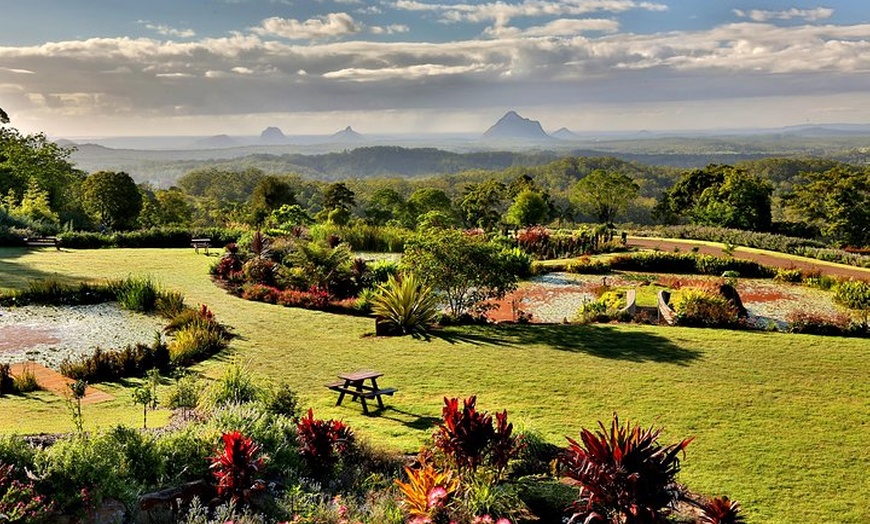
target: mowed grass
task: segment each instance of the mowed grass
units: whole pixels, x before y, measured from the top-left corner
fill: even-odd
[[[300,393],[303,405],[312,407],[318,417],[341,417],[374,445],[414,452],[431,433],[444,397],[477,394],[479,407],[492,411],[507,409],[514,423],[537,431],[556,444],[618,411],[621,418],[665,426],[665,442],[692,436],[681,478],[691,489],[709,495],[725,494],[744,503],[750,522],[779,523],[810,522],[864,523],[870,521],[870,379],[870,341],[782,334],[622,325],[576,326],[571,325],[450,328],[427,340],[373,337],[374,320],[248,302],[229,296],[210,282],[206,270],[215,259],[184,250],[25,251],[0,249],[0,287],[19,287],[29,279],[56,275],[68,279],[95,279],[147,274],[166,287],[184,292],[189,304],[205,303],[238,334],[231,351],[196,367],[206,376],[215,377],[231,359],[242,359],[261,380],[288,382]],[[1,432],[69,431],[71,420],[63,401],[42,393],[27,398],[0,398]],[[335,395],[324,387],[339,371],[373,367],[385,373],[380,385],[398,387],[397,396],[387,399],[388,408],[376,416],[364,417],[355,402],[335,407]],[[139,409],[131,404],[128,388],[118,385],[108,389],[116,398],[115,402],[84,407],[85,422],[105,427],[114,423],[140,424]]]

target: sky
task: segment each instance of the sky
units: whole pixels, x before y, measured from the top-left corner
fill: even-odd
[[[419,133],[481,133],[509,109],[541,122],[548,132],[565,126],[574,132],[762,128],[821,123],[870,123],[870,3],[865,0],[828,0],[823,3],[794,0],[482,0],[3,0],[0,18],[0,104],[18,129],[61,137],[213,135],[254,135],[271,125],[290,135],[332,133],[349,125],[362,134]]]

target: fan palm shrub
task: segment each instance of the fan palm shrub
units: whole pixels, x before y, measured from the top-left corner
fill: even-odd
[[[400,278],[390,275],[386,283],[378,286],[377,292],[372,301],[372,311],[393,333],[406,334],[425,333],[428,329],[437,319],[440,311],[438,298],[430,287],[426,285],[413,273],[405,273]]]

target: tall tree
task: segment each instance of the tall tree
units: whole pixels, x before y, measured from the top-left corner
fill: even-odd
[[[477,184],[469,184],[465,189],[459,206],[463,213],[466,222],[469,226],[482,228],[486,230],[493,229],[500,221],[503,211],[506,188],[504,184],[493,179]]]
[[[323,194],[324,210],[329,211],[337,209],[341,209],[348,212],[356,204],[355,197],[355,193],[342,182],[336,182],[327,186]]]
[[[10,123],[10,120],[8,115],[1,107],[0,110],[0,124],[6,124]]]
[[[514,199],[513,203],[507,212],[506,221],[510,224],[522,227],[538,224],[543,224],[549,221],[550,207],[542,194],[530,189],[526,189],[518,193]]]
[[[99,223],[115,229],[128,229],[134,227],[142,207],[142,196],[131,176],[123,172],[99,171],[90,175],[82,184],[82,202],[85,210],[93,219]]]
[[[692,223],[749,230],[762,231],[770,229],[771,219],[771,196],[773,189],[769,182],[744,170],[725,165],[711,165],[705,168],[685,173],[679,181],[663,195],[656,207],[655,213],[660,220],[673,223],[687,217]]]
[[[284,205],[291,205],[296,203],[295,194],[289,184],[275,176],[267,176],[259,180],[254,189],[250,201],[253,222],[258,225],[262,223],[270,213]]]
[[[628,176],[615,171],[606,171],[602,169],[596,169],[575,184],[571,194],[571,202],[584,211],[594,216],[600,223],[612,224],[620,213],[624,212],[637,197],[639,192],[639,186]]]
[[[839,167],[820,173],[812,173],[804,175],[809,179],[806,183],[797,185],[792,192],[785,197],[786,205],[797,211],[810,221],[819,227],[821,232],[838,243],[861,247],[870,245],[870,170],[856,168]]]

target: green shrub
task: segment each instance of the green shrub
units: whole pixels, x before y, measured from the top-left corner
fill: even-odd
[[[266,468],[267,473],[286,475],[288,471],[298,471],[302,465],[296,437],[296,424],[288,417],[264,410],[261,405],[255,402],[240,403],[231,401],[215,408],[204,426],[205,430],[214,436],[230,431],[240,431],[261,445],[270,458]],[[257,390],[257,395],[262,395],[261,391]]]
[[[870,314],[870,282],[859,280],[850,280],[841,282],[836,286],[834,297],[837,302],[848,308],[856,311],[863,315],[865,325],[868,314]]]
[[[852,325],[850,317],[842,313],[831,315],[809,311],[797,310],[789,313],[786,318],[788,325],[788,332],[795,333],[831,336],[850,336],[860,334],[856,328]]]
[[[140,344],[129,345],[119,350],[104,350],[98,347],[89,355],[84,355],[75,360],[65,359],[60,363],[60,371],[63,375],[76,380],[84,380],[90,383],[116,381],[126,377],[144,376],[149,370],[154,369],[165,371],[170,368],[170,354],[166,344],[161,340],[158,334],[151,346]]]
[[[835,277],[819,273],[821,272],[816,271],[803,276],[803,284],[807,286],[827,291],[833,289],[838,284],[839,280]]]
[[[188,324],[174,332],[173,337],[168,346],[170,360],[173,365],[182,366],[190,365],[218,352],[226,347],[227,343],[223,330],[213,323],[205,322],[197,322]]]
[[[503,249],[501,254],[507,269],[510,273],[515,275],[519,278],[526,278],[532,276],[532,257],[521,249],[516,247],[514,248]]]
[[[112,236],[107,234],[91,232],[65,232],[58,235],[58,240],[61,247],[73,249],[93,249],[111,247],[115,244]]]
[[[201,399],[205,407],[213,408],[224,405],[256,402],[264,398],[264,390],[254,382],[246,368],[234,362],[226,368],[222,376],[209,385]]]
[[[621,255],[616,256],[610,259],[610,264],[613,269],[632,271],[658,273],[702,274],[719,276],[728,271],[734,271],[744,278],[767,278],[774,275],[774,270],[752,261],[742,259],[718,257],[693,253],[670,253],[658,251]]]
[[[602,260],[594,260],[588,257],[582,257],[568,263],[565,269],[568,273],[583,274],[606,274],[611,272],[611,266],[609,262]]]
[[[19,375],[14,380],[14,389],[19,393],[26,393],[40,390],[41,389],[31,365],[26,364]]]
[[[369,225],[362,222],[355,222],[345,226],[340,226],[333,224],[315,224],[308,231],[313,242],[325,243],[330,236],[335,236],[350,245],[353,251],[382,252],[399,253],[403,251],[405,242],[413,235],[413,231],[404,228],[391,226],[379,226]]]
[[[400,279],[390,275],[387,283],[379,286],[377,294],[372,303],[372,310],[382,323],[386,325],[391,333],[400,334],[425,333],[436,320],[439,314],[439,301],[435,293],[412,273],[405,273]]]
[[[189,373],[184,373],[177,377],[174,386],[170,391],[165,401],[166,406],[172,409],[180,409],[182,413],[182,417],[186,419],[190,411],[196,408],[199,403],[203,388],[196,376]]]
[[[734,325],[737,321],[737,311],[730,302],[723,297],[703,290],[691,288],[685,288],[676,293],[671,302],[672,307],[675,313],[675,320],[678,325],[710,327],[724,327]]]
[[[264,403],[265,410],[271,413],[282,415],[291,419],[297,419],[299,415],[299,400],[296,391],[288,384],[282,384],[272,388],[266,392]]]
[[[129,277],[124,280],[111,284],[115,291],[118,303],[122,308],[132,311],[147,313],[152,312],[156,309],[158,297],[158,290],[156,285],[149,277]]]
[[[778,282],[789,283],[800,283],[803,277],[801,271],[797,269],[792,269],[780,268],[775,271],[774,280]]]
[[[186,308],[184,301],[184,296],[179,292],[162,290],[157,293],[155,305],[156,312],[162,317],[166,319],[172,319],[182,313]]]

